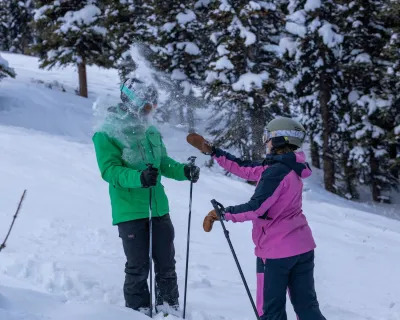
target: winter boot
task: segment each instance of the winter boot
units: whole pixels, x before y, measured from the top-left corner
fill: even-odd
[[[170,306],[170,305],[164,302],[164,304],[162,305],[158,305],[154,308],[156,308],[156,313],[160,313],[160,312],[164,314],[164,316],[172,315],[178,317],[178,318],[182,317],[182,312],[179,305],[174,305]]]

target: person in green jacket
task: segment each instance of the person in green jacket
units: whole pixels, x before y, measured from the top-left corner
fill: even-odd
[[[125,81],[121,86],[121,103],[109,108],[102,126],[92,136],[101,177],[109,184],[109,192],[112,210],[112,224],[117,225],[126,258],[124,292],[126,306],[146,314],[150,313],[150,296],[147,281],[149,270],[149,232],[150,192],[151,196],[153,245],[152,251],[155,273],[156,312],[165,311],[179,316],[179,297],[175,264],[174,229],[169,214],[170,210],[167,196],[161,181],[162,176],[180,181],[198,181],[200,171],[199,167],[182,164],[169,157],[161,136],[156,127],[150,124],[151,111],[156,107],[158,95],[155,86],[134,78]]]

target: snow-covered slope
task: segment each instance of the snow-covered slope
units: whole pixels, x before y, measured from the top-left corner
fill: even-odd
[[[37,59],[2,53],[17,73],[17,79],[5,79],[0,84],[0,236],[5,235],[21,193],[25,187],[28,191],[25,202],[5,250],[0,253],[0,320],[127,319],[141,320],[146,318],[123,307],[122,285],[124,278],[124,256],[116,228],[112,226],[107,186],[100,178],[91,141],[91,106],[96,95],[118,89],[116,72],[89,68],[89,84],[92,92],[91,99],[78,98],[73,92],[77,76],[72,68],[49,72],[37,69]],[[321,187],[317,173],[305,183],[304,208],[317,242],[316,257],[316,287],[322,309],[328,320],[396,320],[400,318],[400,276],[396,269],[400,262],[400,222],[373,214],[388,207],[373,207],[349,202],[326,193]],[[188,300],[188,319],[195,320],[227,319],[232,320],[255,319],[252,310],[222,231],[218,224],[209,235],[202,230],[202,220],[211,208],[210,200],[214,198],[227,205],[245,202],[251,195],[254,188],[237,180],[226,177],[217,169],[210,170],[204,167],[194,191]],[[176,233],[177,268],[182,302],[183,294],[189,186],[188,182],[178,182],[164,179],[164,183],[171,202],[171,213]],[[254,296],[255,290],[255,262],[249,224],[228,224],[232,241]],[[185,143],[185,133],[165,125],[160,127],[171,156],[183,162],[191,155],[199,156],[198,163],[204,163],[207,158],[197,153]],[[47,81],[57,80],[68,92],[63,92],[56,88],[50,89],[39,83],[31,83],[31,78]],[[296,319],[288,302],[289,320]]]

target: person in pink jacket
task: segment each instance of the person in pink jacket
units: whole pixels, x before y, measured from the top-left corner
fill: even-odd
[[[214,147],[200,136],[195,134],[188,138],[188,142],[203,152],[212,156],[222,168],[244,179],[257,182],[255,193],[247,203],[226,207],[225,213],[222,218],[227,221],[238,222],[252,221],[253,225],[252,237],[255,245],[255,254],[257,258],[257,295],[256,304],[261,320],[286,320],[286,293],[288,289],[292,304],[297,315],[300,320],[326,320],[320,310],[315,289],[313,272],[314,268],[314,250],[316,246],[312,233],[302,209],[302,200],[303,180],[311,175],[311,170],[305,159],[304,152],[294,152],[302,146],[305,136],[305,129],[300,123],[290,118],[281,117],[273,120],[268,124],[264,139],[268,149],[267,157],[261,162],[241,160],[222,150]],[[219,219],[214,209],[205,218],[203,227],[205,231],[210,231],[214,221]]]

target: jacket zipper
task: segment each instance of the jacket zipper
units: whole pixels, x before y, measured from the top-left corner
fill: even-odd
[[[137,145],[141,155],[143,162],[146,162],[144,154],[141,146],[140,145],[139,141],[137,141]],[[151,203],[150,203],[149,204],[149,217],[152,213],[150,207],[151,209]],[[150,191],[152,195],[151,197],[152,199],[154,198],[155,200],[155,193],[153,197],[153,194],[152,189],[151,187]],[[149,198],[149,203],[150,201],[150,200]]]

